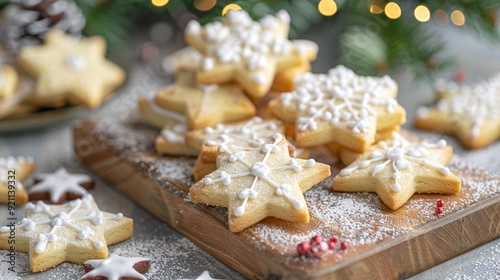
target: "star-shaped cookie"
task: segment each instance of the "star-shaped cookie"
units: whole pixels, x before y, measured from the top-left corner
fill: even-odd
[[[154,101],[157,105],[168,110],[184,114],[187,119],[188,128],[193,129],[197,129],[215,125],[219,123],[244,120],[253,117],[256,111],[255,107],[251,101],[247,98],[238,86],[234,85],[216,85],[202,86],[197,84],[195,78],[195,74],[190,72],[184,72],[177,75],[175,83],[157,92]]]
[[[220,145],[217,160],[218,169],[211,173],[190,188],[191,202],[228,207],[229,230],[233,232],[239,232],[265,218],[270,216],[298,223],[307,223],[309,219],[309,213],[302,193],[323,180],[330,175],[330,166],[316,162],[312,159],[303,160],[290,157],[286,140],[280,133],[272,136],[269,142],[251,151],[234,151],[225,145]]]
[[[5,100],[10,98],[15,92],[16,86],[17,88],[18,79],[18,75],[16,70],[11,66],[7,64],[0,64],[0,103]]]
[[[117,279],[137,279],[146,280],[145,274],[150,268],[150,258],[124,257],[113,254],[111,254],[107,259],[97,260],[89,260],[84,262],[84,268],[87,273],[80,278],[80,280],[90,280],[105,279],[110,280]]]
[[[485,81],[483,81],[473,86],[459,86],[452,82],[447,83],[443,80],[438,80],[436,84],[436,89],[438,93],[438,101],[436,106],[426,107],[420,107],[417,112],[415,123],[416,128],[436,131],[453,134],[469,149],[477,149],[488,145],[500,139],[500,74]]]
[[[29,202],[26,206],[26,217],[20,222],[0,227],[0,249],[8,249],[12,246],[9,242],[10,236],[15,235],[16,243],[15,249],[20,252],[27,252],[30,259],[30,267],[33,272],[44,270],[65,262],[82,263],[90,259],[100,259],[108,257],[108,246],[125,240],[131,237],[133,229],[133,221],[120,214],[113,214],[100,211],[91,195],[86,195],[80,199],[74,200],[62,205],[48,205],[41,201],[34,204]]]
[[[300,44],[294,44],[287,39],[289,30],[290,18],[287,12],[283,10],[278,12],[275,16],[267,15],[259,21],[253,21],[245,10],[231,10],[223,18],[221,22],[208,23],[202,27],[197,21],[193,20],[188,23],[185,34],[186,42],[201,53],[203,57],[197,75],[197,80],[201,83],[210,84],[237,81],[252,99],[257,99],[263,97],[271,87],[276,73],[300,64],[303,57],[309,57],[308,52],[315,51]]]
[[[333,186],[333,191],[354,192],[375,192],[389,208],[396,210],[409,200],[416,193],[426,193],[455,194],[461,190],[461,181],[445,165],[450,161],[452,154],[452,147],[447,145],[443,139],[435,143],[424,141],[408,142],[400,133],[394,133],[392,139],[379,142],[340,172],[334,179]]]
[[[61,167],[53,173],[43,173],[35,175],[35,180],[39,182],[32,186],[27,190],[31,201],[48,199],[53,204],[60,204],[67,200],[72,200],[81,197],[89,193],[87,190],[93,186],[93,181],[90,176],[83,174],[74,174],[68,173],[66,169]]]
[[[23,186],[21,182],[30,176],[35,171],[35,164],[32,157],[16,156],[18,157],[9,156],[7,157],[0,157],[0,203],[7,204],[11,201],[15,201],[18,206],[26,204],[28,201],[28,194]]]
[[[311,147],[332,142],[336,142],[342,146],[355,151],[364,151],[374,142],[376,132],[385,130],[405,122],[406,118],[405,110],[394,100],[397,93],[397,84],[387,76],[380,78],[358,76],[349,69],[341,66],[329,70],[328,74],[317,74],[307,73],[295,78],[295,90],[289,93],[284,93],[270,103],[270,111],[280,119],[286,122],[295,124],[295,140],[298,147]]]
[[[27,72],[36,78],[35,96],[29,101],[45,106],[49,106],[53,103],[59,104],[63,101],[68,101],[73,104],[82,104],[93,108],[99,106],[105,97],[124,81],[125,75],[124,70],[105,58],[106,44],[102,37],[94,36],[86,39],[78,40],[54,28],[47,33],[46,42],[42,45],[23,47],[19,54],[19,62]]]

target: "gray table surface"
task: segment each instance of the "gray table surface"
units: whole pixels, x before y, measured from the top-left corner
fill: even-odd
[[[194,279],[207,269],[215,279],[242,279],[242,276],[201,249],[177,232],[116,191],[112,187],[97,179],[96,187],[91,191],[101,209],[110,212],[121,212],[125,215],[134,219],[134,236],[129,240],[110,247],[110,252],[126,256],[141,256],[153,258],[151,270],[147,275],[149,279]],[[51,172],[62,165],[72,172],[90,173],[76,160],[72,148],[71,129],[75,119],[54,124],[50,127],[17,133],[0,132],[0,155],[30,155],[36,160],[38,172]],[[457,57],[457,67],[466,70],[470,81],[478,80],[500,71],[500,46],[495,46],[452,28],[438,28],[429,26],[441,34],[447,45],[447,52]],[[410,279],[500,279],[500,238],[416,275]],[[129,71],[129,80],[125,87],[121,88],[116,97],[98,110],[102,112],[125,108],[135,109],[135,100],[138,95],[152,92],[165,84],[167,80],[156,77],[153,67],[141,65],[137,63]],[[23,279],[77,279],[83,275],[83,269],[81,265],[65,263],[47,271],[34,274],[29,272],[26,254],[21,253],[17,254],[17,275],[6,274],[7,265],[4,261],[4,254],[0,251],[0,279],[11,279],[16,276]],[[432,103],[433,98],[432,85],[413,81],[409,73],[403,71],[394,76],[399,85],[399,102],[407,109],[409,123],[405,126],[410,129],[415,110],[419,105]],[[444,136],[454,146],[456,153],[493,173],[500,174],[500,142],[478,151],[469,152],[462,149],[459,143],[452,138]],[[329,43],[321,44],[319,60],[312,65],[315,72],[324,71],[331,67],[328,50],[334,43],[331,39]],[[6,206],[0,206],[0,223],[6,223]],[[423,133],[427,136],[434,138],[442,136],[430,133]],[[17,210],[20,217],[24,213],[22,208]],[[318,36],[313,34],[308,37]]]

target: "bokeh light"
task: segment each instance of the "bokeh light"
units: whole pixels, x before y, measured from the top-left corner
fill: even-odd
[[[227,5],[223,8],[222,15],[224,15],[230,10],[240,10],[242,9],[240,5],[233,3]]]
[[[451,14],[451,19],[452,23],[456,25],[457,26],[463,26],[465,23],[465,17],[463,13],[459,10],[454,10]]]
[[[169,1],[170,0],[151,0],[151,2],[154,6],[159,7],[165,6]]]
[[[391,19],[396,19],[400,17],[401,15],[401,9],[399,5],[397,3],[393,2],[388,2],[390,3],[387,3],[384,9],[386,16]]]
[[[207,11],[211,9],[216,5],[217,1],[218,0],[195,0],[194,3],[194,7],[199,10],[202,11]]]
[[[330,16],[334,15],[337,11],[337,5],[334,0],[321,0],[318,4],[318,9],[321,15],[322,14],[324,16]]]
[[[433,17],[436,22],[441,25],[445,25],[449,23],[449,21],[448,14],[443,10],[437,10],[433,13]]]
[[[426,6],[422,5],[419,5],[415,8],[414,13],[415,19],[421,22],[425,22],[429,21],[430,17],[430,12],[428,8]]]

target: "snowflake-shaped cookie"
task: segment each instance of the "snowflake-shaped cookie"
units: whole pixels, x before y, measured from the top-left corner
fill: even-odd
[[[145,273],[149,270],[150,264],[150,258],[124,257],[113,254],[110,255],[107,259],[89,260],[84,262],[84,268],[87,273],[80,278],[80,280],[102,279],[104,278],[108,280],[117,280],[125,278],[130,279],[137,279],[146,280]]]
[[[10,249],[9,237],[14,233],[16,240],[16,250],[22,252],[28,252],[30,259],[30,267],[33,272],[44,270],[64,262],[82,263],[86,260],[104,258],[108,256],[107,246],[128,239],[132,234],[133,224],[131,219],[124,217],[121,213],[115,214],[100,211],[91,195],[86,195],[81,198],[61,205],[48,205],[41,201],[34,204],[29,202],[26,206],[26,217],[20,222],[0,227],[0,249]]]
[[[283,10],[278,12],[275,16],[267,15],[259,21],[253,21],[245,10],[232,10],[223,17],[222,22],[209,23],[202,27],[196,20],[190,21],[187,26],[185,39],[188,44],[198,50],[202,55],[200,66],[197,76],[198,81],[202,83],[223,83],[231,81],[237,81],[252,98],[259,98],[264,96],[271,87],[275,74],[283,70],[300,64],[303,57],[309,57],[308,52],[314,52],[314,49],[310,48],[303,44],[294,44],[287,39],[289,30],[290,18],[287,12]]]
[[[332,142],[336,142],[343,146],[356,151],[365,151],[374,141],[376,132],[388,129],[405,122],[406,115],[404,109],[396,102],[397,84],[387,76],[380,78],[357,76],[350,70],[342,66],[331,69],[327,74],[317,74],[307,73],[295,78],[295,91],[281,95],[270,103],[270,111],[279,118],[286,122],[295,124],[295,139],[298,147],[310,147]]]
[[[28,201],[28,195],[21,182],[25,179],[30,176],[35,169],[33,158],[20,156],[15,157],[11,156],[6,157],[0,157],[0,203],[8,204],[9,198],[15,197],[16,205],[25,205]],[[14,189],[11,189],[13,185]]]
[[[384,203],[393,210],[397,209],[409,200],[414,193],[426,193],[455,194],[461,190],[461,182],[444,164],[448,163],[452,155],[452,148],[443,140],[433,143],[427,141],[409,142],[399,133],[393,133],[393,139],[379,142],[340,172],[334,179],[333,187],[334,191],[357,192],[376,192]]]
[[[235,151],[224,145],[220,145],[217,160],[218,169],[210,174],[190,188],[191,202],[228,207],[229,229],[233,232],[239,232],[269,216],[299,223],[307,223],[309,219],[309,213],[302,193],[330,175],[330,169],[328,165],[317,163],[312,159],[305,160],[290,158],[286,140],[280,133],[271,137],[270,142],[250,151]]]
[[[436,106],[428,107],[420,107],[417,112],[415,124],[418,128],[444,132],[456,135],[467,148],[474,149],[484,147],[500,138],[500,75],[496,75],[488,80],[479,83],[473,86],[459,86],[452,82],[447,83],[441,79],[436,82],[436,88],[439,100]]]
[[[69,174],[65,168],[60,167],[53,173],[43,173],[35,175],[35,180],[40,181],[28,189],[28,191],[31,201],[48,199],[53,204],[60,204],[67,200],[70,200],[82,197],[88,193],[87,189],[91,188],[93,184],[93,180],[90,176],[83,174]]]

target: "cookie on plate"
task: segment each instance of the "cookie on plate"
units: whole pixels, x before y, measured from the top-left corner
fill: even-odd
[[[418,128],[452,134],[456,136],[463,144],[466,148],[473,149],[478,149],[486,146],[500,139],[500,73],[486,81],[481,82],[473,86],[459,86],[452,82],[448,83],[443,80],[438,80],[436,84],[436,90],[438,94],[438,101],[435,106],[425,107],[419,107],[414,125]]]
[[[28,194],[21,182],[30,176],[35,171],[35,164],[32,157],[16,156],[18,157],[9,156],[7,157],[0,157],[0,203],[7,204],[10,202],[15,201],[15,205],[25,205],[28,201]]]
[[[197,74],[197,81],[204,84],[225,83],[233,81],[237,82],[253,100],[265,96],[271,87],[276,74],[288,68],[300,65],[303,57],[309,57],[312,50],[292,43],[288,38],[290,18],[287,12],[283,10],[278,12],[275,16],[267,15],[259,21],[253,21],[245,10],[231,10],[223,18],[221,22],[214,22],[201,26],[197,21],[193,20],[188,23],[185,34],[185,39],[188,44],[199,51],[203,55]]]
[[[317,74],[307,73],[295,78],[295,90],[289,93],[281,94],[279,98],[272,101],[269,106],[272,113],[285,122],[295,124],[295,135],[294,139],[298,147],[309,147],[321,145],[332,142],[338,142],[341,146],[360,152],[368,149],[375,140],[376,132],[386,130],[392,127],[402,124],[406,121],[406,111],[394,100],[397,93],[397,84],[387,76],[380,78],[358,76],[349,69],[342,66],[338,66],[325,74]]]
[[[82,104],[92,108],[98,107],[106,96],[125,81],[125,73],[123,69],[105,58],[106,48],[105,40],[101,37],[95,36],[80,40],[74,38],[56,29],[47,32],[45,43],[41,45],[23,47],[19,52],[18,61],[25,70],[36,79],[35,94],[30,98],[30,102],[45,107],[57,107],[68,102],[75,105]]]
[[[333,190],[345,192],[376,192],[385,205],[394,210],[398,209],[410,199],[416,193],[454,194],[461,191],[461,180],[456,176],[445,166],[450,160],[452,156],[452,147],[447,145],[443,139],[435,143],[424,140],[413,141],[409,142],[400,133],[393,133],[392,139],[384,140],[374,145],[349,165],[340,171],[333,181]]]
[[[48,205],[41,201],[34,204],[30,202],[26,206],[26,218],[14,225],[0,226],[0,249],[10,250],[11,245],[9,241],[9,236],[16,235],[16,250],[20,252],[28,252],[31,271],[36,272],[48,269],[64,262],[69,262],[81,264],[90,259],[102,259],[108,257],[108,246],[126,240],[132,236],[133,228],[133,221],[120,213],[114,214],[100,211],[91,195],[86,195],[80,198],[61,205]]]
[[[218,169],[205,177],[190,188],[191,202],[228,207],[228,214],[229,230],[233,232],[239,232],[265,218],[270,216],[298,223],[309,223],[309,213],[303,196],[304,192],[330,175],[330,166],[316,162],[312,159],[306,160],[290,158],[287,141],[280,133],[271,137],[267,143],[250,151],[235,151],[225,145],[220,145],[217,160]]]

